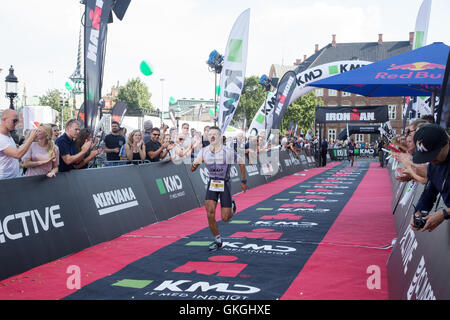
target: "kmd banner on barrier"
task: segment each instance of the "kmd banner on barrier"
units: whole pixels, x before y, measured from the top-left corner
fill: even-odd
[[[98,170],[94,169],[88,170],[82,170],[70,172],[68,177],[71,181],[70,186],[73,195],[79,209],[79,213],[85,225],[91,245],[111,240],[119,236],[137,229],[143,226],[157,222],[153,205],[154,201],[144,184],[145,178],[140,176],[137,166],[118,166]]]
[[[448,276],[448,269],[450,265],[450,255],[446,254],[450,251],[450,224],[445,221],[432,232],[413,231],[410,226],[410,220],[415,211],[413,206],[417,203],[425,186],[418,184],[393,182],[393,204],[395,228],[398,235],[397,239],[387,264],[389,292],[389,298],[395,300],[450,300],[450,280]],[[433,212],[444,207],[442,201],[432,207]],[[392,162],[390,165],[391,175],[395,175],[392,168]]]
[[[72,254],[99,243],[111,240],[126,233],[157,222],[169,219],[179,214],[203,205],[208,178],[206,169],[203,164],[193,174],[186,165],[177,165],[170,162],[144,165],[133,165],[96,169],[81,170],[58,174],[55,178],[49,179],[44,176],[27,177],[14,179],[0,180],[0,259],[7,262],[0,269],[0,280],[4,279],[65,256]],[[279,171],[273,176],[264,175],[261,164],[246,164],[246,176],[249,188],[253,188],[273,180],[302,170],[303,166],[299,160],[286,152],[280,152],[280,162]],[[233,194],[241,192],[239,165],[233,165],[231,169],[232,190]]]
[[[355,148],[354,151],[354,155],[358,157],[377,157],[378,153],[377,149],[373,148]],[[348,156],[348,153],[347,149],[331,149],[328,151],[332,160],[346,160]]]

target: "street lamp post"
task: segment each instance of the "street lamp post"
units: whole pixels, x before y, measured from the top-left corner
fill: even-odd
[[[9,70],[9,72],[8,76],[6,76],[5,80],[6,88],[5,93],[6,91],[6,97],[10,99],[10,109],[14,109],[14,100],[18,93],[18,80],[16,76],[14,74],[14,70],[12,65]]]

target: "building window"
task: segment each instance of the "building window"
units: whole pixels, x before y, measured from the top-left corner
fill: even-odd
[[[336,139],[336,129],[329,129],[328,132],[328,141],[335,141]]]
[[[347,97],[351,96],[351,93],[349,92],[342,91],[342,97]]]
[[[364,134],[356,134],[356,142],[359,143],[364,142]]]
[[[328,96],[337,96],[337,91],[332,89],[328,89]]]
[[[322,97],[324,92],[323,89],[317,89],[316,88],[315,93],[317,97]]]
[[[389,105],[388,108],[388,112],[389,118],[390,120],[394,120],[398,117],[396,117],[397,113],[396,110],[397,112],[397,106],[395,105]]]

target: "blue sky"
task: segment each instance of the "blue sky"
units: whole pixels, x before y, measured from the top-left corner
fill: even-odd
[[[229,33],[236,18],[247,8],[251,8],[248,62],[246,76],[268,74],[271,64],[292,64],[296,59],[313,54],[315,43],[321,48],[331,42],[331,34],[337,34],[337,42],[356,42],[377,41],[380,32],[385,41],[408,40],[409,31],[414,31],[415,21],[422,0],[267,0],[263,1],[245,0],[176,0],[162,1],[132,0],[123,21],[116,20],[109,28],[103,90],[104,95],[116,83],[124,84],[130,79],[139,76],[148,86],[153,95],[152,102],[158,108],[161,104],[163,91],[165,108],[170,96],[177,98],[214,98],[214,75],[207,70],[206,59],[213,49],[224,52]],[[0,108],[7,107],[8,103],[4,97],[4,78],[10,65],[14,66],[20,82],[20,91],[26,85],[28,95],[41,95],[51,88],[63,89],[66,81],[75,68],[81,6],[78,0],[16,0],[3,2],[0,14],[0,38],[2,42],[0,53],[0,66],[3,70],[0,74]],[[450,46],[450,0],[433,0],[427,44],[440,40]],[[150,61],[155,71],[151,77],[140,75],[139,65],[142,60]],[[162,90],[160,78],[164,79]]]

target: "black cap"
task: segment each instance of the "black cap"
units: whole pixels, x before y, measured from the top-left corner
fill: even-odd
[[[414,138],[414,142],[416,146],[416,151],[413,155],[413,162],[418,164],[423,163],[429,162],[436,158],[436,157],[444,146],[448,143],[448,137],[446,132],[443,128],[436,124],[430,124],[422,127],[415,133]]]

